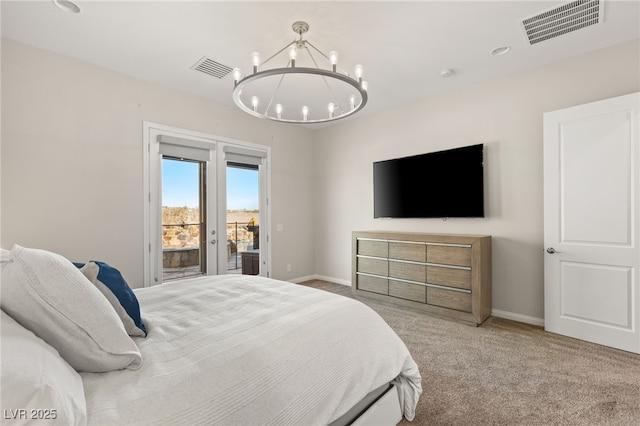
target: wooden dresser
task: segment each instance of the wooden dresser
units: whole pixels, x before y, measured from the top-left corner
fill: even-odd
[[[478,326],[487,319],[491,312],[491,237],[478,235],[431,234],[370,231],[354,231],[352,238],[352,288],[354,296],[370,298],[419,310],[423,312],[454,319]]]

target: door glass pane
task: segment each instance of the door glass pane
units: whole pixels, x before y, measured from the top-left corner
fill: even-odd
[[[259,271],[259,235],[260,221],[259,198],[259,171],[258,166],[235,163],[227,163],[227,254],[228,259],[227,272],[232,273],[258,275]]]
[[[204,187],[206,163],[163,156],[162,162],[162,247],[163,281],[178,279],[206,274],[206,246],[203,242],[206,230],[205,223],[206,213],[205,208],[206,204]]]

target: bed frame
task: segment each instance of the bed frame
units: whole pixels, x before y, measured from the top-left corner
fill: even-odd
[[[366,426],[374,424],[379,425],[396,425],[402,420],[402,411],[400,406],[399,395],[395,386],[391,384],[385,384],[370,393],[341,417],[331,422],[329,426],[345,426],[349,425],[356,426]]]

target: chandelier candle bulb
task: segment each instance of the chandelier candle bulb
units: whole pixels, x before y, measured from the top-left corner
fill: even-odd
[[[333,118],[334,117],[335,105],[334,103],[330,103],[328,104],[329,118]]]
[[[278,119],[279,119],[283,118],[281,116],[283,108],[281,104],[276,104],[276,114]]]
[[[253,96],[251,99],[251,101],[253,108],[254,112],[257,111],[257,107],[259,102],[259,100],[257,96]]]
[[[337,72],[338,52],[334,50],[329,52],[329,59],[332,66],[332,68],[333,72]]]
[[[258,66],[259,68],[261,58],[259,53],[258,52],[254,52],[251,54],[251,58],[253,66],[253,72],[256,73],[258,72]]]
[[[295,67],[295,62],[297,58],[297,49],[295,45],[293,45],[289,50],[289,56],[291,63],[291,67]]]
[[[363,66],[359,64],[354,67],[354,74],[356,78],[360,84],[362,82],[363,72]]]
[[[308,106],[304,106],[302,107],[303,121],[307,121],[308,119],[308,114],[309,110]]]
[[[234,68],[233,71],[233,75],[234,83],[236,84],[241,80],[242,76],[241,70],[238,68]]]

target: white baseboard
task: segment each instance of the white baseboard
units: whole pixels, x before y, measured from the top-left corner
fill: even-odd
[[[293,283],[299,283],[312,280],[317,279],[315,275],[308,275],[310,276],[305,276],[286,280]]]
[[[320,280],[327,281],[333,283],[349,286],[351,286],[351,280],[346,280],[320,275],[310,275],[287,280],[294,283],[300,283],[305,281],[314,280]]]
[[[544,319],[510,312],[496,309],[492,309],[491,315],[496,317],[515,321],[538,326],[544,327]],[[347,286],[351,286],[351,281],[342,279],[315,274],[288,280],[294,283],[299,283],[311,280],[321,280],[343,285]]]
[[[544,327],[544,319],[542,318],[533,317],[501,310],[493,309],[492,308],[491,315],[496,317],[516,321],[533,325],[538,326]]]
[[[351,281],[349,280],[345,280],[332,277],[325,276],[319,275],[315,275],[314,278],[315,279],[326,281],[351,287]]]

